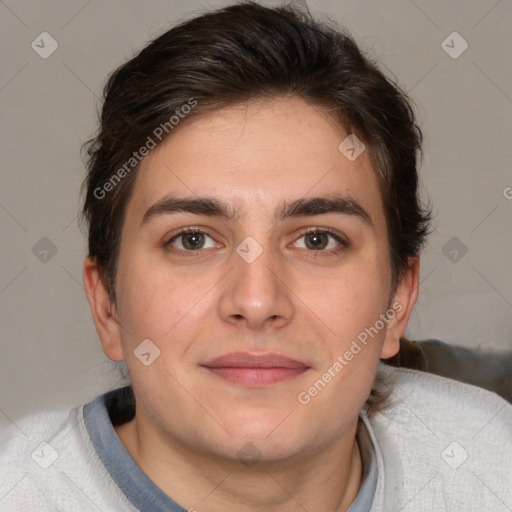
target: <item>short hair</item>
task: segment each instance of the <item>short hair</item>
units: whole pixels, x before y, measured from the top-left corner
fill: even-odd
[[[154,136],[156,127],[164,127],[167,136],[174,126],[171,118],[187,111],[187,117],[198,115],[204,111],[261,98],[300,97],[310,103],[326,107],[346,132],[354,135],[365,144],[379,185],[388,231],[391,271],[391,286],[394,291],[409,264],[409,257],[419,255],[429,230],[430,212],[419,203],[417,163],[422,156],[422,132],[416,124],[410,100],[397,84],[386,77],[368,55],[363,55],[348,31],[332,22],[318,22],[308,13],[292,6],[275,8],[265,7],[252,2],[243,2],[222,9],[209,12],[177,25],[154,40],[110,76],[105,86],[99,131],[96,137],[86,143],[88,172],[82,187],[86,192],[81,217],[88,223],[88,255],[95,260],[111,301],[116,302],[115,283],[122,229],[128,201],[133,191],[138,165],[133,155],[151,139],[158,143],[166,138]]]

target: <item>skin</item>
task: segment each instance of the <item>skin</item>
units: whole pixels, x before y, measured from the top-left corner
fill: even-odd
[[[417,297],[419,262],[416,257],[396,289],[392,290],[387,227],[376,178],[366,150],[352,163],[337,148],[347,135],[327,112],[298,98],[271,98],[202,113],[181,122],[168,138],[142,161],[123,227],[116,284],[117,304],[111,304],[94,261],[87,257],[84,266],[84,284],[104,353],[112,360],[125,360],[138,404],[135,419],[115,429],[122,443],[143,471],[167,494],[183,507],[212,512],[230,510],[291,512],[299,509],[344,512],[357,494],[361,481],[361,458],[355,436],[359,412],[370,392],[380,358],[395,356]],[[233,351],[276,352],[306,363],[310,369],[292,379],[261,388],[226,382],[199,365],[209,359]],[[312,197],[327,197],[340,193],[358,202],[370,216],[372,227],[358,216],[337,213],[317,214],[277,220],[273,216],[283,202]],[[402,309],[306,406],[298,403],[297,394],[306,390],[347,350],[360,332],[371,326],[396,301]],[[160,199],[171,194],[178,197],[215,197],[237,211],[238,218],[228,219],[184,212],[160,214],[142,224],[144,212]],[[204,248],[190,255],[182,238],[173,238],[171,249],[164,244],[190,225],[208,234]],[[332,229],[348,241],[348,248],[327,236],[328,245],[312,249],[302,231]],[[246,263],[235,250],[248,235],[254,238],[264,251],[253,263]],[[133,353],[143,339],[149,339],[160,349],[160,356],[146,367]],[[239,455],[248,450],[253,454],[250,465]]]

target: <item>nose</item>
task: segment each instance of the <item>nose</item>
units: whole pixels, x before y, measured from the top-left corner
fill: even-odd
[[[261,254],[255,259],[243,257],[243,253],[233,253],[232,257],[234,266],[227,276],[219,306],[219,314],[224,321],[236,326],[258,330],[270,326],[274,328],[281,328],[285,326],[292,320],[294,313],[294,306],[290,290],[287,286],[283,270],[273,258],[269,249],[264,248]]]

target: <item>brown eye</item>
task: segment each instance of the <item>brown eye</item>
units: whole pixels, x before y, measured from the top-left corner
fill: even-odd
[[[204,244],[205,240],[204,233],[196,232],[186,233],[181,235],[182,239],[182,244],[184,248],[190,250],[194,250],[202,248]]]
[[[187,252],[195,251],[203,249],[207,249],[216,247],[216,244],[212,237],[205,233],[199,230],[189,230],[187,231],[183,231],[170,239],[165,245],[170,249],[178,251]]]
[[[295,248],[304,249],[308,251],[315,251],[319,253],[333,254],[349,247],[349,245],[342,236],[328,230],[320,229],[312,229],[302,233],[302,235],[298,238],[294,244]]]
[[[308,249],[317,250],[325,249],[327,246],[329,241],[329,237],[326,233],[316,232],[312,232],[305,235],[304,234],[305,244]]]

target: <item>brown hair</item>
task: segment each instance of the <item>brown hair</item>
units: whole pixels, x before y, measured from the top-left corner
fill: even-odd
[[[418,191],[417,156],[421,157],[422,135],[407,97],[397,84],[387,79],[370,57],[364,56],[346,30],[330,22],[318,23],[309,14],[293,8],[267,8],[252,2],[244,2],[196,17],[171,29],[147,45],[140,53],[116,70],[109,78],[105,87],[99,134],[86,144],[88,173],[83,185],[86,191],[82,214],[88,225],[88,255],[95,260],[111,299],[115,303],[115,281],[121,233],[127,203],[132,193],[137,173],[137,165],[126,166],[159,125],[171,129],[169,120],[193,99],[195,107],[186,115],[196,115],[205,110],[262,97],[297,96],[309,102],[327,107],[346,131],[356,135],[366,146],[379,181],[388,229],[393,291],[408,267],[409,257],[418,255],[429,230],[430,212],[420,205]]]

